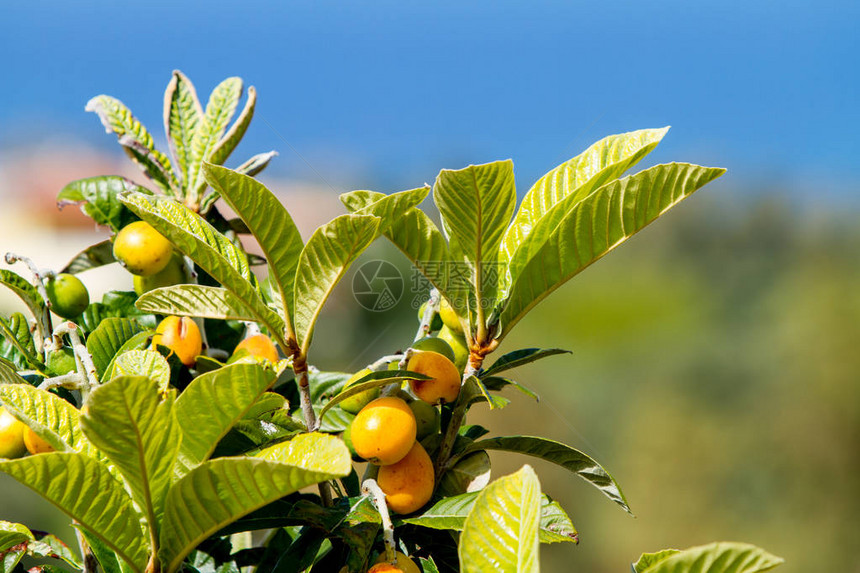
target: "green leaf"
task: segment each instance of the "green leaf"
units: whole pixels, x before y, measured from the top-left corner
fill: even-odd
[[[118,557],[115,552],[102,542],[99,538],[84,530],[83,533],[85,539],[89,545],[104,573],[129,573],[134,570],[123,560]]]
[[[486,389],[496,391],[502,390],[505,386],[511,386],[526,395],[532,398],[537,402],[541,399],[538,394],[528,388],[513,380],[499,376],[494,376],[482,377],[480,378]]]
[[[189,190],[196,179],[195,167],[200,167],[193,157],[195,139],[199,125],[203,120],[203,111],[194,87],[191,81],[178,70],[174,70],[171,80],[165,92],[164,125],[171,152],[174,159],[182,188]]]
[[[440,481],[438,489],[441,495],[446,496],[458,495],[463,493],[480,491],[489,483],[491,468],[489,455],[483,451],[478,451],[462,457],[450,468],[446,470]]]
[[[162,400],[157,383],[144,377],[118,377],[92,391],[84,407],[81,417],[81,426],[88,439],[116,465],[138,506],[145,512],[150,528],[158,532],[167,490],[170,485],[181,439],[180,428],[173,412],[174,401],[171,395]]]
[[[244,302],[257,319],[273,333],[282,333],[284,327],[280,318],[266,306],[259,293],[256,279],[251,270],[245,253],[198,215],[180,203],[167,199],[132,194],[124,197],[123,202],[177,246],[179,250],[191,258],[204,270],[233,294]]]
[[[85,249],[76,255],[63,268],[60,273],[76,274],[90,269],[100,267],[115,262],[112,250],[112,242],[108,239],[91,246]]]
[[[22,548],[16,548],[0,553],[0,573],[7,573],[14,572],[18,567],[20,560],[25,554],[25,550]]]
[[[28,552],[31,556],[44,559],[48,558],[61,560],[77,569],[84,569],[80,559],[64,542],[54,535],[48,534],[46,535],[41,535],[37,541],[28,543]],[[56,570],[61,573],[67,570],[57,568]]]
[[[466,406],[479,402],[486,401],[491,409],[500,409],[506,406],[510,401],[503,397],[491,394],[481,380],[474,376],[469,376],[463,384],[458,400],[458,404],[465,404]]]
[[[446,293],[449,272],[451,264],[447,241],[431,219],[420,209],[416,207],[406,211],[396,218],[387,222],[387,227],[382,230],[383,235],[405,254],[415,267],[425,276],[432,286],[442,293]],[[385,197],[384,194],[371,191],[355,191],[340,195],[340,199],[349,210],[353,212],[366,208]]]
[[[537,573],[539,569],[539,543],[540,483],[532,468],[526,465],[517,472],[499,479],[480,492],[465,521],[458,548],[460,565],[463,573],[482,573],[489,570],[511,573]]]
[[[724,173],[724,169],[708,168],[687,164],[659,165],[636,174],[604,185],[571,208],[551,231],[541,248],[513,278],[511,290],[501,312],[502,332],[498,338],[502,338],[533,307],[566,281],[625,241],[696,190]]]
[[[380,371],[373,371],[364,376],[349,386],[347,390],[340,392],[325,404],[319,413],[320,420],[334,406],[346,399],[370,389],[387,385],[397,381],[410,380],[427,380],[431,378],[421,373],[402,370],[382,370]]]
[[[154,350],[133,350],[117,354],[113,364],[112,377],[137,376],[145,377],[156,383],[161,393],[165,393],[169,388],[171,372],[168,362],[160,353]]]
[[[233,319],[245,321],[254,321],[255,317],[242,300],[225,288],[189,284],[165,287],[154,289],[144,294],[138,299],[136,306],[140,311],[158,314],[200,317],[214,319]]]
[[[257,364],[234,364],[199,376],[190,383],[176,401],[175,410],[177,419],[181,421],[180,428],[182,436],[178,468],[182,475],[208,458],[218,443],[238,420],[242,419],[273,382],[274,376],[270,370],[265,370]]]
[[[560,442],[540,437],[520,436],[490,438],[473,442],[464,449],[464,455],[473,451],[484,450],[495,450],[516,452],[539,458],[556,464],[578,475],[596,487],[605,495],[629,513],[630,509],[620,487],[608,472],[594,460],[585,454]]]
[[[367,215],[342,215],[317,229],[303,249],[299,258],[294,289],[294,315],[293,320],[296,337],[305,354],[312,340],[314,326],[325,302],[350,265],[376,238],[381,221],[378,217]]]
[[[201,195],[206,188],[205,174],[202,169],[204,162],[208,161],[210,156],[224,133],[237,108],[243,89],[243,84],[241,79],[237,77],[232,77],[224,80],[213,90],[208,101],[204,118],[197,131],[194,141],[194,165],[195,169],[189,189],[197,196]]]
[[[132,115],[130,111],[123,103],[116,99],[105,95],[93,97],[87,104],[85,110],[96,113],[108,133],[114,133],[130,158],[140,166],[144,173],[166,191],[173,192],[179,188],[171,169],[169,158],[155,148],[152,137],[145,127]]]
[[[403,523],[442,530],[462,531],[467,516],[481,491],[476,491],[443,498],[419,516],[404,519]],[[541,543],[569,542],[578,543],[578,535],[570,519],[558,503],[551,500],[545,494],[541,494],[541,512],[539,538]]]
[[[99,376],[103,375],[114,357],[122,346],[135,335],[141,332],[141,328],[134,320],[125,318],[105,318],[90,334],[87,338],[86,345],[96,367]]]
[[[0,461],[0,470],[32,489],[72,518],[130,564],[135,572],[142,572],[146,566],[148,555],[140,519],[123,487],[108,471],[102,463],[84,454],[55,452],[8,461]]]
[[[758,547],[744,543],[726,542],[719,542],[686,549],[657,560],[642,570],[634,567],[635,573],[757,573],[770,570],[784,562],[782,558],[773,555]]]
[[[570,351],[556,348],[550,349],[528,348],[514,351],[507,353],[494,362],[493,365],[482,372],[481,378],[491,376],[500,372],[518,367],[552,355],[563,354],[570,354]]]
[[[35,353],[35,347],[27,320],[21,313],[13,313],[8,321],[0,316],[0,334],[2,338],[0,342],[0,356],[10,361],[19,369],[31,368],[45,375],[45,368],[40,356]]]
[[[573,204],[583,199],[600,186],[620,176],[654,149],[666,134],[669,127],[658,129],[649,129],[609,136],[595,143],[581,154],[555,168],[540,178],[526,194],[511,225],[506,232],[501,246],[502,257],[508,261],[512,260],[517,249],[532,232],[539,221],[561,201],[569,198]]]
[[[676,549],[667,549],[652,553],[645,553],[641,555],[638,561],[633,565],[632,563],[633,573],[642,573],[649,567],[667,558],[681,552]]]
[[[271,151],[257,154],[251,157],[236,168],[235,171],[238,173],[249,176],[254,176],[264,170],[269,164],[272,159],[279,154],[273,150]]]
[[[381,218],[380,232],[385,232],[406,212],[420,204],[426,198],[430,191],[429,185],[414,189],[387,195],[370,191],[355,191],[341,195],[340,200],[352,213],[362,215],[374,215]]]
[[[106,381],[111,380],[114,376],[114,367],[116,359],[129,351],[144,350],[149,343],[150,338],[154,335],[154,331],[150,330],[146,330],[136,334],[127,340],[116,352],[106,368],[102,377]]]
[[[4,552],[14,546],[27,541],[36,540],[29,528],[22,524],[5,521],[0,521],[0,553]]]
[[[203,167],[205,175],[210,184],[246,224],[258,242],[269,264],[269,280],[276,283],[282,300],[289,302],[284,319],[288,337],[293,338],[292,318],[293,314],[292,300],[297,268],[304,244],[297,228],[287,210],[274,194],[261,183],[251,177],[215,165],[207,164]]]
[[[57,204],[61,209],[68,205],[79,205],[85,214],[91,218],[99,225],[106,226],[116,232],[137,219],[119,200],[118,195],[125,192],[138,192],[151,195],[150,191],[121,176],[98,176],[76,180],[66,185],[59,193],[57,197]]]
[[[249,86],[247,93],[247,99],[244,108],[234,123],[223,137],[216,143],[208,157],[203,159],[209,163],[217,165],[223,165],[244,135],[254,114],[256,99],[256,92],[254,86]]]
[[[65,400],[51,393],[26,384],[0,384],[0,403],[16,417],[35,431],[38,436],[44,439],[58,451],[75,451],[95,455],[91,444],[86,440],[79,427],[79,411]]]
[[[512,217],[516,203],[516,194],[512,161],[508,160],[480,165],[473,165],[457,171],[441,170],[434,186],[434,199],[439,209],[451,239],[451,258],[456,261],[465,261],[471,274],[471,282],[475,289],[476,304],[491,309],[493,304],[485,305],[485,301],[494,301],[501,277],[505,274],[499,260],[499,249],[503,235]],[[458,298],[449,299],[459,316],[466,318],[465,305]],[[453,289],[449,286],[446,291],[457,290],[461,287],[455,285]]]
[[[228,524],[261,507],[306,486],[347,475],[351,468],[349,452],[341,440],[332,436],[313,433],[301,435],[263,451],[257,458],[219,458],[205,462],[177,481],[169,490],[159,555],[167,573],[172,573],[179,568],[185,556],[202,541]]]
[[[15,293],[25,304],[36,319],[39,319],[45,311],[45,303],[35,286],[18,274],[8,269],[0,269],[0,284],[4,285]]]

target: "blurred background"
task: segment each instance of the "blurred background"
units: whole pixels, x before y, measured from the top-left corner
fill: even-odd
[[[48,1],[1,6],[3,71],[0,94],[0,250],[32,255],[40,266],[58,269],[79,250],[108,236],[73,208],[58,211],[53,198],[66,182],[91,175],[124,174],[146,183],[84,104],[94,95],[106,93],[125,102],[165,149],[161,100],[172,69],[182,69],[195,83],[202,99],[224,77],[237,74],[259,90],[256,118],[229,167],[256,153],[275,149],[281,154],[260,178],[281,195],[306,237],[318,225],[343,212],[336,194],[356,188],[392,192],[432,183],[438,170],[512,157],[520,196],[542,174],[607,134],[672,124],[665,141],[640,166],[672,161],[727,167],[728,173],[554,294],[517,327],[500,351],[526,347],[563,347],[574,352],[521,368],[514,377],[540,394],[540,404],[514,392],[507,410],[492,413],[478,405],[470,417],[500,433],[540,434],[569,443],[598,459],[621,483],[637,518],[628,516],[576,477],[548,464],[536,463],[544,491],[566,507],[580,533],[581,544],[543,547],[544,571],[625,572],[641,552],[731,539],[752,542],[786,558],[785,571],[858,571],[855,536],[860,529],[860,287],[860,179],[858,22],[860,4],[848,1],[592,3],[559,1],[346,5],[330,2],[150,2],[126,4]],[[354,371],[387,351],[408,344],[417,325],[406,260],[381,241],[362,260],[385,259],[397,264],[407,278],[406,296],[390,311],[372,314],[355,303],[347,277],[326,309],[313,362],[322,369]],[[29,491],[0,475],[0,518],[53,530],[66,520]],[[130,275],[109,266],[81,275],[93,294],[131,287]],[[494,476],[505,475],[528,460],[494,453]],[[16,306],[5,292],[0,302],[4,315]]]

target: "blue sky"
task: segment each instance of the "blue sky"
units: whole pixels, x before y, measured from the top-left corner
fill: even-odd
[[[281,151],[275,168],[285,174],[311,180],[324,177],[339,189],[377,185],[387,192],[432,181],[438,169],[513,157],[521,193],[541,174],[604,135],[646,127],[674,126],[652,161],[681,160],[730,168],[722,185],[771,182],[802,193],[812,189],[832,199],[856,194],[860,174],[860,64],[856,26],[860,18],[860,3],[851,1],[817,2],[563,2],[559,1],[406,3],[248,2],[75,2],[5,3],[0,9],[4,30],[0,43],[4,56],[0,111],[0,150],[10,142],[71,133],[100,147],[114,145],[84,106],[89,97],[103,92],[122,99],[154,133],[160,134],[162,93],[174,68],[182,69],[205,94],[224,76],[239,75],[259,90],[258,116],[236,160],[268,148]]]

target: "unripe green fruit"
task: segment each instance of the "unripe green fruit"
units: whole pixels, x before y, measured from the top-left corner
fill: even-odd
[[[469,358],[470,353],[465,339],[462,335],[458,335],[446,326],[438,332],[437,338],[447,343],[453,351],[454,357],[453,361],[458,370],[462,372],[465,368]]]
[[[430,331],[437,331],[442,328],[443,324],[442,318],[438,312],[434,314],[430,327]],[[418,311],[418,316],[419,322],[423,320],[424,313],[427,307],[429,301],[425,301],[420,307]]]
[[[134,275],[133,280],[134,290],[139,296],[154,289],[186,283],[186,278],[184,260],[181,254],[175,252],[167,265],[161,271],[149,276]]]
[[[67,374],[76,370],[76,362],[74,352],[71,347],[62,347],[61,349],[50,352],[47,357],[46,365],[51,375],[56,376]]]
[[[60,317],[67,319],[74,319],[81,315],[89,304],[89,294],[83,283],[74,275],[62,273],[47,281],[45,287],[52,306],[51,310]]]
[[[460,335],[464,335],[463,327],[459,320],[456,312],[452,306],[448,302],[445,298],[442,298],[440,305],[439,315],[443,323],[452,331]]]
[[[339,404],[342,409],[350,413],[356,414],[362,410],[365,406],[374,400],[379,396],[379,388],[375,387],[344,399]],[[354,374],[347,382],[341,391],[347,390],[362,378],[372,372],[370,369],[366,368]]]
[[[420,441],[429,435],[440,432],[440,412],[436,407],[422,400],[410,400],[408,404],[416,418],[417,429],[416,436],[416,440]]]
[[[8,413],[4,408],[0,407],[0,458],[14,459],[22,457],[27,452],[24,440],[24,431],[28,427]]]
[[[429,336],[421,339],[413,343],[412,348],[419,351],[432,351],[441,354],[453,362],[455,362],[456,358],[454,351],[448,342],[440,338]]]
[[[113,252],[114,258],[132,274],[143,276],[153,275],[163,270],[169,263],[173,254],[173,247],[171,243],[150,225],[143,221],[137,221],[128,225],[119,231],[114,239]]]

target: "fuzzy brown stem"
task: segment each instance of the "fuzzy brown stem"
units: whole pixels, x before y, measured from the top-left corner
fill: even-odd
[[[316,431],[318,428],[317,420],[312,405],[309,388],[307,365],[303,363],[299,366],[294,360],[294,370],[296,373],[302,412],[308,431]]]

